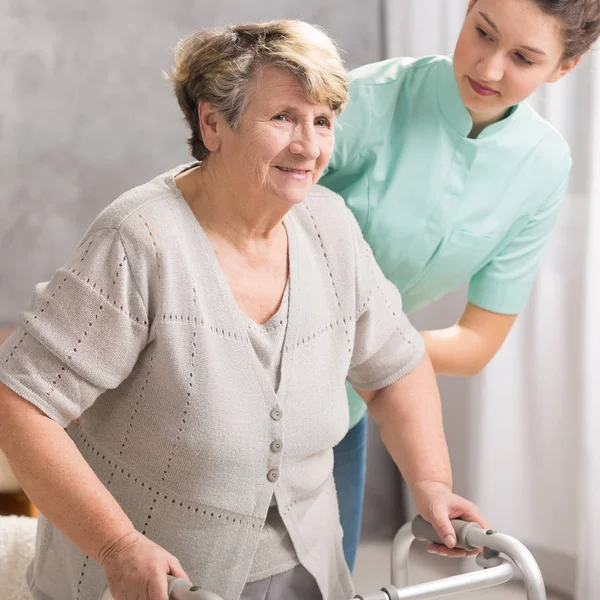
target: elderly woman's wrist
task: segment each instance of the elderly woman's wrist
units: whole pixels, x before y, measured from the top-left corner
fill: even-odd
[[[135,544],[138,540],[141,534],[136,530],[132,528],[132,529],[124,533],[121,532],[102,545],[95,560],[104,568],[108,565],[126,549]]]
[[[408,485],[414,498],[420,495],[429,495],[436,492],[443,491],[447,491],[452,492],[452,478],[445,476],[440,478],[430,479],[422,479]]]

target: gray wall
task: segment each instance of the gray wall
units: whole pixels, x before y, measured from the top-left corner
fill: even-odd
[[[76,2],[72,0],[0,0],[0,325],[13,323],[19,310],[29,303],[33,284],[46,279],[64,261],[97,213],[123,191],[189,159],[186,142],[187,134],[169,84],[161,77],[161,71],[170,69],[173,48],[179,38],[198,28],[252,20],[299,18],[324,26],[343,49],[348,68],[381,58],[380,2],[353,0],[290,0],[243,2],[239,0],[202,1],[166,0],[105,0],[101,2]]]
[[[0,0],[0,326],[14,323],[18,312],[29,304],[34,284],[47,279],[63,263],[98,212],[124,191],[190,158],[185,140],[188,134],[170,87],[160,74],[171,67],[172,51],[179,38],[199,28],[255,20],[297,17],[323,26],[340,45],[348,69],[383,57],[382,12],[380,0],[265,0],[250,2],[239,0],[196,1],[176,0],[104,0],[100,2],[78,2],[71,0]],[[398,473],[372,430],[364,527],[370,537],[392,536],[402,516]]]

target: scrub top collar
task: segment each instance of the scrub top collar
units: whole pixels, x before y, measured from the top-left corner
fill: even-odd
[[[441,62],[438,71],[438,107],[448,125],[463,137],[467,138],[473,126],[472,119],[460,96],[457,84],[453,72],[452,59]],[[523,105],[519,104],[509,108],[508,115],[501,120],[485,128],[474,141],[489,138],[515,126],[523,111]]]

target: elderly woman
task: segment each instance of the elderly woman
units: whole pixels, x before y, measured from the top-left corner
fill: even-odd
[[[332,448],[345,436],[349,420],[344,381],[349,380],[368,404],[388,448],[410,486],[418,507],[455,552],[451,517],[462,516],[486,525],[475,506],[451,493],[451,475],[435,378],[421,338],[404,316],[398,291],[385,280],[343,199],[315,184],[332,155],[334,118],[347,103],[347,78],[335,47],[323,32],[300,21],[283,21],[195,33],[180,44],[172,80],[191,132],[192,164],[180,166],[121,196],[99,215],[66,265],[36,290],[32,309],[25,311],[19,327],[0,352],[0,444],[28,494],[41,511],[35,559],[27,576],[35,600],[97,600],[107,583],[115,599],[166,599],[166,573],[187,578],[229,600],[267,598],[344,600],[354,593],[343,554],[332,468]]]

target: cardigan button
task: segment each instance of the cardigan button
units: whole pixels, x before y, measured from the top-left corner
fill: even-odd
[[[276,440],[271,443],[270,448],[273,453],[279,453],[282,449],[283,445],[281,441],[280,440]]]
[[[271,418],[275,421],[280,421],[283,415],[282,411],[278,408],[273,408],[270,413]]]
[[[269,481],[273,483],[277,481],[279,478],[279,472],[277,469],[273,469],[268,472],[267,477]]]

